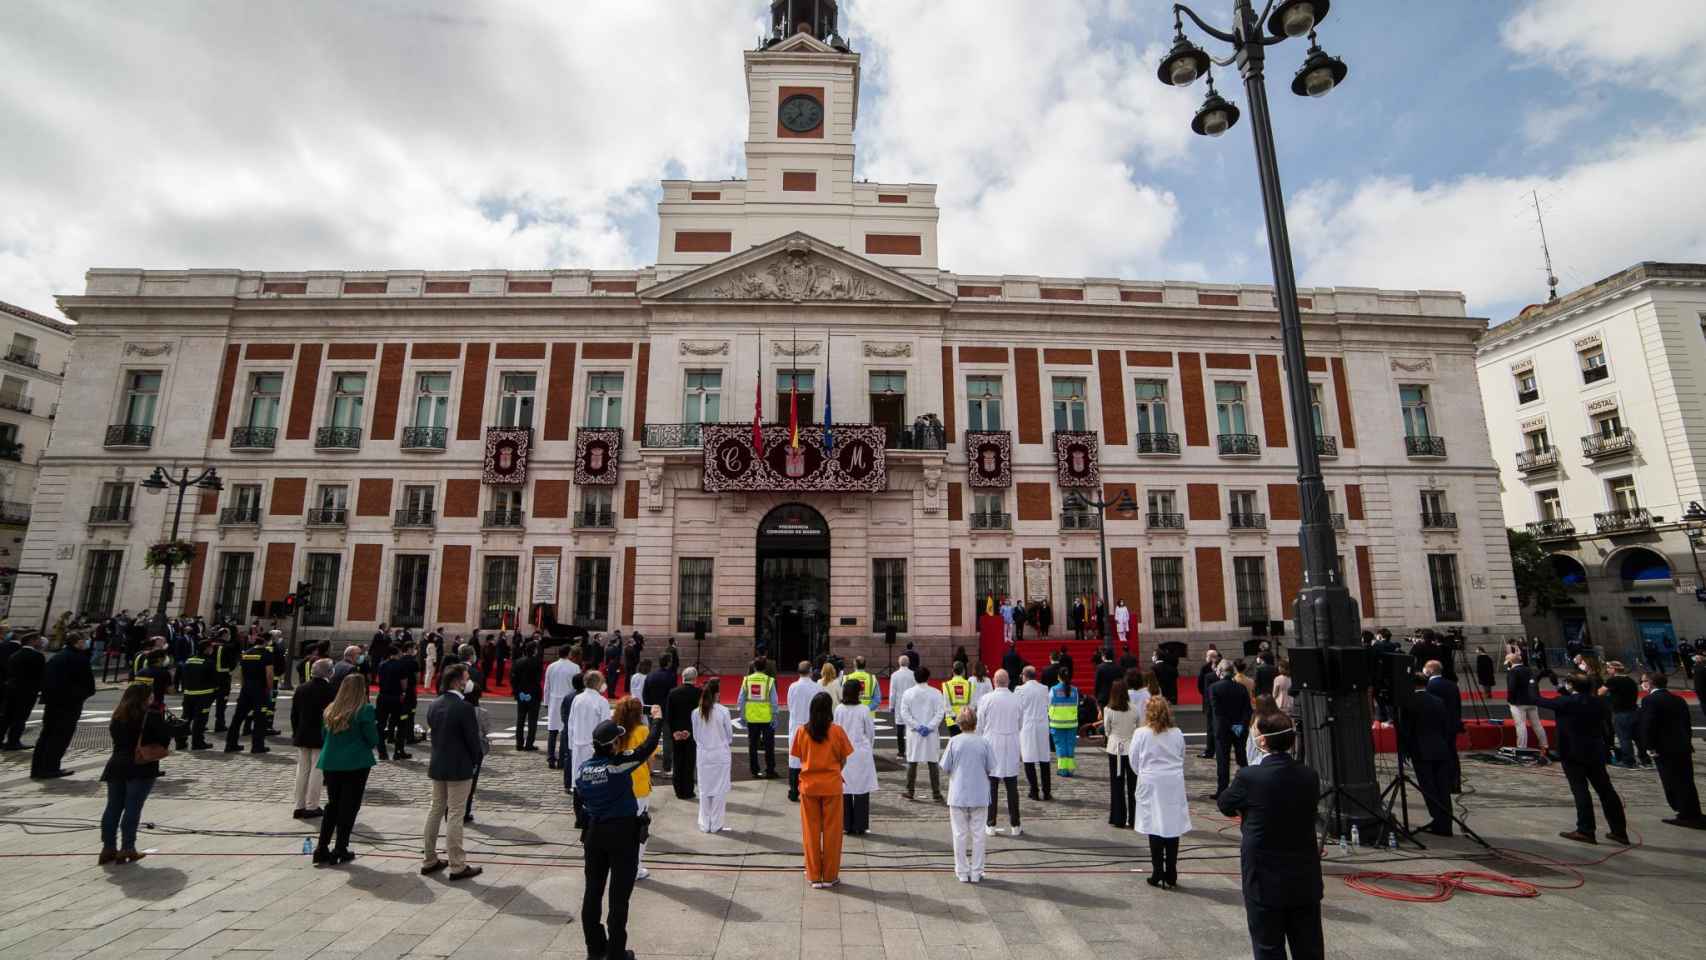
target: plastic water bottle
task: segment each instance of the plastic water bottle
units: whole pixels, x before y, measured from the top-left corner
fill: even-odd
[[[1358,826],[1353,824],[1351,828],[1350,838],[1350,845],[1352,850],[1360,849],[1360,830]]]
[[[303,839],[302,852],[305,855],[311,855],[313,848],[313,839],[306,837]]]
[[[1348,835],[1342,833],[1339,839],[1342,854],[1349,854],[1349,846]]]
[[[1398,848],[1398,843],[1395,830],[1388,829],[1388,846],[1389,850],[1396,851]]]

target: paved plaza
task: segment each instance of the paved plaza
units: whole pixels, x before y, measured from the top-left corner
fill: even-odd
[[[26,754],[0,759],[0,854],[7,882],[0,890],[0,958],[333,958],[582,956],[580,851],[558,773],[502,742],[486,764],[468,837],[470,856],[486,873],[467,885],[417,875],[426,786],[424,746],[413,761],[376,768],[358,825],[358,860],[343,869],[313,869],[301,851],[306,827],[290,817],[294,754],[278,739],[272,755],[173,754],[147,807],[140,847],[154,852],[138,866],[97,868],[95,825],[102,809],[100,738],[82,735],[68,760],[79,775],[44,785],[28,781]],[[1142,883],[1148,851],[1142,837],[1106,825],[1106,766],[1091,747],[1078,780],[1058,781],[1055,804],[1024,804],[1025,834],[990,839],[990,876],[979,886],[956,883],[951,870],[947,818],[942,808],[899,798],[900,769],[883,750],[871,836],[847,839],[841,889],[813,892],[802,879],[797,816],[782,781],[749,780],[738,758],[728,833],[709,837],[694,830],[694,804],[676,800],[663,779],[653,794],[652,876],[634,894],[630,944],[643,957],[889,958],[1236,957],[1249,955],[1237,873],[1237,826],[1194,799],[1194,829],[1181,848],[1182,889],[1165,894]],[[1656,775],[1648,771],[1613,770],[1642,843],[1638,848],[1582,847],[1555,838],[1572,820],[1561,772],[1465,760],[1469,823],[1494,846],[1583,865],[1572,870],[1487,855],[1468,839],[1432,840],[1428,852],[1329,849],[1325,920],[1330,955],[1346,958],[1467,955],[1514,957],[1669,955],[1695,950],[1706,928],[1706,834],[1668,827]],[[1433,874],[1453,870],[1494,870],[1541,887],[1538,897],[1511,899],[1461,892],[1443,904],[1398,903],[1353,890],[1341,878],[1360,870]],[[1192,798],[1212,789],[1213,762],[1192,758],[1187,774]]]

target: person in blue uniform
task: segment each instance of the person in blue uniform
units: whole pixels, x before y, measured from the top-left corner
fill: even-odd
[[[608,719],[593,730],[593,755],[577,768],[575,783],[576,818],[584,822],[583,832],[585,888],[582,906],[582,924],[589,960],[632,960],[634,953],[626,948],[629,901],[638,871],[640,850],[649,833],[649,816],[640,814],[632,780],[633,772],[646,763],[657,747],[662,728],[660,707],[651,707],[652,728],[645,741],[629,751],[617,753],[617,746],[627,735],[623,727]],[[609,894],[608,912],[600,916],[607,887]]]

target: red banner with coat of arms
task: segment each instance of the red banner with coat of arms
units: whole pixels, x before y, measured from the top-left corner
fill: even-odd
[[[1098,456],[1099,446],[1099,435],[1091,431],[1057,431],[1053,434],[1057,465],[1057,482],[1060,487],[1096,487],[1100,485]]]
[[[579,428],[576,433],[575,469],[574,480],[575,485],[609,486],[617,483],[623,430],[619,428]]]
[[[708,492],[735,491],[815,491],[878,492],[886,489],[886,434],[882,426],[836,424],[828,443],[822,426],[800,426],[798,433],[799,446],[791,446],[788,425],[763,425],[761,455],[754,455],[750,425],[708,424],[701,428],[704,456],[703,489]]]
[[[487,432],[482,482],[489,485],[522,485],[526,483],[532,431],[525,429],[492,429]]]
[[[968,461],[968,486],[975,488],[1005,488],[1012,484],[1011,452],[1012,446],[1011,433],[1004,431],[968,431],[964,434]]]

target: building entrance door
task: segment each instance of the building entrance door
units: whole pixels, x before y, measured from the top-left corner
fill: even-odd
[[[757,649],[785,671],[802,660],[812,660],[828,651],[830,538],[827,523],[819,512],[803,504],[786,504],[771,511],[759,524],[757,553],[756,613]]]

